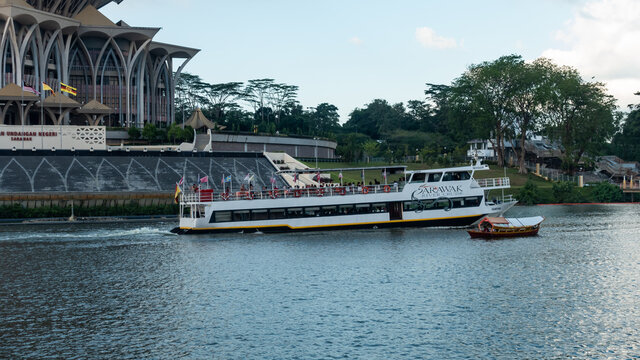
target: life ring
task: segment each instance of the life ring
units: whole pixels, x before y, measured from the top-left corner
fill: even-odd
[[[299,189],[295,189],[293,193],[294,193],[294,197],[299,198],[301,196],[302,192],[303,191]]]
[[[385,193],[389,193],[390,191],[390,187],[389,185],[385,185],[383,189],[383,190]]]
[[[367,194],[369,192],[369,188],[365,186],[362,187],[362,192],[363,194]]]
[[[253,192],[250,191],[245,194],[245,199],[248,200],[252,200],[254,199],[254,195]]]
[[[269,191],[268,193],[271,199],[276,199],[278,196],[278,194],[276,190],[271,190],[273,191]]]
[[[336,193],[340,195],[345,195],[346,193],[346,189],[344,187],[340,187],[336,189]]]
[[[229,200],[229,194],[226,192],[222,193],[221,196],[222,200],[226,201]]]
[[[318,188],[317,192],[317,196],[319,197],[323,197],[325,192],[325,189],[323,188]]]

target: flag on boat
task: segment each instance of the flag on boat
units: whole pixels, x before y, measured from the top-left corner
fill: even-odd
[[[55,96],[55,91],[50,86],[43,82],[42,83],[42,87],[43,91],[51,91],[53,96]]]
[[[33,94],[40,95],[40,93],[34,88],[26,84],[25,84],[23,88],[24,90],[25,91],[33,93]]]
[[[174,197],[174,201],[177,203],[179,203],[179,198],[181,191],[180,187],[177,183],[176,185],[175,193]]]
[[[224,182],[231,182],[231,175],[227,176],[224,180]]]
[[[340,180],[341,178],[342,180],[343,176],[342,171],[341,170],[338,176]]]
[[[61,82],[60,85],[60,90],[61,92],[65,92],[75,96],[76,94],[77,96],[77,89]]]
[[[177,184],[180,185],[182,185],[184,180],[184,177],[182,177]]]
[[[298,173],[294,173],[293,180],[294,182],[298,182],[298,178],[299,174]]]
[[[203,176],[205,177],[200,178],[200,183],[208,183],[208,176]]]
[[[245,182],[251,182],[253,180],[254,176],[253,174],[249,173],[248,172],[244,179]]]
[[[383,178],[385,181],[386,183],[387,178],[387,174],[386,167],[383,171],[383,175],[382,173]]]
[[[270,180],[271,184],[275,184],[276,182],[276,178],[272,176]]]

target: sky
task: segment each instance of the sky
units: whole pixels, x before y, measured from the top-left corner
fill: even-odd
[[[449,84],[471,65],[494,60],[504,55],[517,54],[529,61],[546,56],[558,64],[576,67],[586,80],[604,82],[622,109],[640,100],[635,94],[640,88],[640,0],[385,0],[269,0],[126,0],[119,4],[111,3],[100,10],[114,22],[121,20],[132,26],[162,27],[153,40],[202,50],[186,65],[185,72],[198,75],[208,83],[245,82],[251,79],[272,78],[281,83],[299,86],[298,101],[307,108],[325,102],[337,105],[343,123],[355,108],[362,108],[375,99],[384,99],[391,103],[424,99],[425,83]]]

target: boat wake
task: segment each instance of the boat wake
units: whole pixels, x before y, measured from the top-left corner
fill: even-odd
[[[109,239],[128,238],[141,236],[142,237],[164,235],[173,235],[163,229],[152,227],[142,227],[140,228],[121,230],[112,230],[102,229],[98,230],[92,229],[73,231],[57,231],[43,232],[44,231],[31,232],[18,231],[12,232],[4,232],[0,237],[0,242],[27,241],[37,242],[40,241],[47,241],[100,240]]]

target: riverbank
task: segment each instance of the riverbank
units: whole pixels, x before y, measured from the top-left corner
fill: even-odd
[[[138,222],[151,223],[169,221],[177,221],[179,215],[143,215],[139,216],[122,216],[100,217],[74,217],[64,218],[60,217],[48,218],[30,218],[8,219],[0,219],[0,226],[17,225],[50,225],[73,224],[96,224],[119,223],[123,222],[128,223],[134,223]]]

